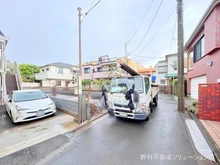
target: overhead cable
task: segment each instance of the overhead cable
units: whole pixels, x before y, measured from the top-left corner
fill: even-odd
[[[146,12],[144,17],[136,30],[135,33],[134,33],[129,41],[130,43],[134,37],[141,26],[145,19],[150,9],[153,2],[153,0],[152,0],[148,9],[147,12]]]
[[[162,28],[172,15],[174,13],[175,9],[172,11],[172,12],[164,22],[156,32],[149,41],[143,48],[133,59],[139,56],[145,49],[153,39]]]
[[[141,41],[138,45],[131,53],[135,52],[139,47],[142,43],[149,31],[154,21],[154,19],[155,19],[162,4],[163,0],[161,0],[160,4],[150,24],[150,25],[147,30],[144,36]]]

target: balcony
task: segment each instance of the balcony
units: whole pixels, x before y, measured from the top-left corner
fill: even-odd
[[[117,59],[115,56],[114,58],[110,58],[100,59],[99,61],[99,65],[103,66],[104,65],[109,65],[117,63]]]
[[[73,74],[67,73],[62,73],[52,72],[46,71],[48,72],[44,72],[35,74],[35,79],[38,80],[54,79],[70,80],[72,80]]]

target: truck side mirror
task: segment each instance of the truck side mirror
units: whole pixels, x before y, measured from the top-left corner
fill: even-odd
[[[133,100],[135,103],[139,103],[139,93],[138,92],[134,90],[133,93]]]
[[[133,91],[135,88],[135,84],[133,84],[132,87]]]

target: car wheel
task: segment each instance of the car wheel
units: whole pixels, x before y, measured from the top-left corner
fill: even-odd
[[[14,124],[14,120],[13,119],[11,111],[10,114],[10,118],[12,123]]]

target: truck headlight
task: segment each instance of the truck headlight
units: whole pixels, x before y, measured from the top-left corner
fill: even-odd
[[[143,113],[144,112],[146,108],[146,104],[145,103],[139,104],[141,103],[137,104],[135,112],[138,113]]]

